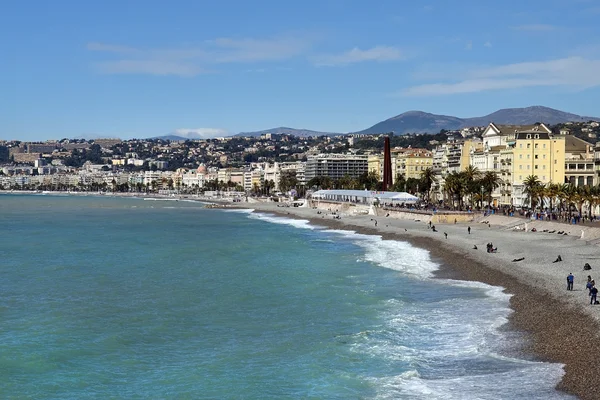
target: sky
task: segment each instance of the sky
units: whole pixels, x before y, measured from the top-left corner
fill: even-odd
[[[3,0],[0,15],[0,140],[38,140],[86,137],[144,138],[170,134],[215,137],[282,126],[328,132],[355,132],[411,109],[461,117],[483,116],[502,108],[542,105],[585,116],[600,116],[600,0],[527,0],[398,1],[306,0],[301,1],[109,0],[98,1],[62,0]]]

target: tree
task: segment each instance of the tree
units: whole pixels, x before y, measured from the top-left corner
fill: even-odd
[[[480,181],[481,186],[484,188],[484,192],[487,196],[488,208],[491,204],[492,200],[492,194],[494,190],[500,186],[501,180],[498,176],[495,171],[486,171]],[[482,205],[483,207],[483,199],[481,199]]]
[[[397,175],[396,180],[392,187],[392,190],[396,192],[405,192],[406,190],[406,180],[404,175]]]
[[[428,167],[423,171],[421,172],[420,183],[419,188],[422,193],[426,193],[426,198],[428,203],[430,200],[430,194],[432,185],[437,181],[435,174],[432,168]]]
[[[279,185],[280,190],[285,193],[294,188],[296,188],[298,181],[296,177],[296,170],[286,170],[281,173]]]
[[[525,177],[527,178],[523,181],[524,187],[524,191],[527,195],[527,199],[530,203],[531,209],[535,209],[537,205],[538,199],[539,196],[543,187],[541,183],[536,175],[532,175]]]

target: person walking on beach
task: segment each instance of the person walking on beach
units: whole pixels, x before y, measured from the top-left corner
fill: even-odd
[[[448,234],[445,232],[444,231],[445,239],[449,238],[448,237]]]
[[[595,304],[597,303],[597,297],[598,289],[594,286],[593,286],[590,292],[591,292],[590,304],[594,305]]]
[[[572,273],[570,273],[567,277],[567,290],[573,290],[574,277]]]
[[[471,232],[471,228],[469,225],[468,230],[468,231],[469,236]]]

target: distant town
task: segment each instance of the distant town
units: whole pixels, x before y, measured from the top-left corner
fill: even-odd
[[[571,191],[583,199],[586,191],[593,193],[600,180],[600,143],[596,144],[600,123],[591,122],[570,122],[549,126],[542,123],[527,125],[503,125],[492,123],[488,125],[430,134],[395,135],[391,133],[304,137],[282,134],[265,133],[257,137],[236,136],[197,140],[131,139],[65,139],[40,142],[0,141],[0,189],[7,190],[184,194],[197,194],[209,191],[234,196],[303,196],[308,190],[325,189],[380,190],[382,186],[384,137],[391,137],[393,190],[416,194],[428,202],[449,204],[454,207],[488,204],[495,207],[532,206],[539,200]],[[553,189],[558,194],[549,196]]]

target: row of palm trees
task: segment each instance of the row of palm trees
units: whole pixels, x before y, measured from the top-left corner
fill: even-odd
[[[458,172],[453,172],[447,175],[444,180],[442,190],[450,201],[452,208],[463,209],[465,197],[472,207],[477,202],[482,208],[485,199],[490,206],[492,202],[492,194],[500,185],[502,181],[498,175],[493,171],[487,171],[483,173],[473,166],[468,166],[464,171]],[[422,177],[433,172],[427,170],[422,173]]]
[[[532,209],[543,208],[547,203],[549,211],[568,212],[570,217],[573,210],[584,216],[584,206],[586,206],[588,217],[592,218],[592,212],[598,204],[600,206],[600,186],[578,186],[568,183],[561,184],[551,183],[545,185],[540,182],[536,175],[530,175],[524,181],[524,191],[527,195],[527,199]]]

